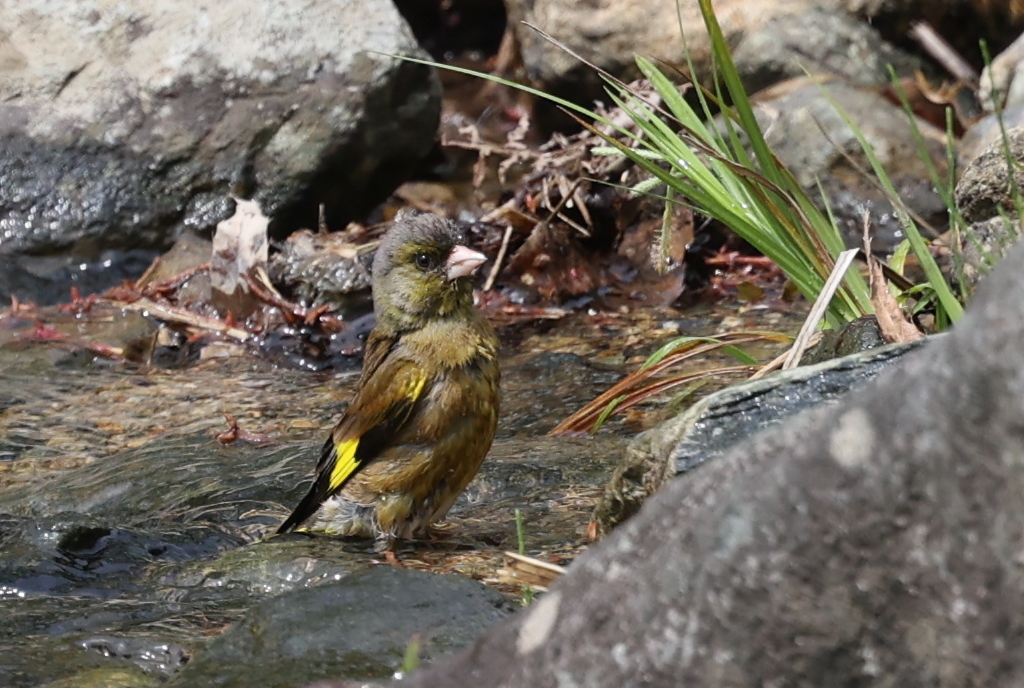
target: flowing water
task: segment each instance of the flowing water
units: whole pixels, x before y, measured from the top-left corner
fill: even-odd
[[[277,593],[336,579],[377,564],[369,544],[303,536],[270,537],[270,533],[303,494],[320,445],[346,403],[357,373],[317,374],[274,368],[246,356],[214,359],[188,369],[171,370],[105,362],[80,352],[42,345],[14,346],[12,340],[0,344],[0,611],[0,687],[37,686],[72,675],[75,685],[85,685],[88,672],[106,668],[102,685],[109,685],[111,664],[142,670],[127,674],[123,685],[151,685],[174,673],[198,649],[259,599]],[[597,436],[546,438],[548,429],[608,387],[681,326],[713,332],[722,318],[709,314],[678,322],[666,310],[617,320],[580,314],[555,325],[514,327],[503,332],[503,408],[497,439],[482,471],[453,510],[436,541],[407,544],[399,554],[407,567],[466,574],[514,595],[519,589],[498,577],[503,551],[518,548],[514,511],[523,513],[527,554],[567,563],[584,547],[592,506],[640,421],[613,419]],[[235,418],[240,428],[265,442],[220,443],[216,435],[228,428],[224,413]]]

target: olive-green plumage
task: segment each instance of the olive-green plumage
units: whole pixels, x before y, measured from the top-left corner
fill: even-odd
[[[390,547],[396,538],[414,538],[445,514],[479,469],[494,437],[499,405],[498,341],[492,327],[473,306],[471,277],[485,257],[466,248],[466,240],[453,223],[434,215],[403,215],[383,238],[373,263],[373,289],[376,326],[368,337],[362,373],[351,403],[323,447],[310,491],[277,531],[286,532],[297,528],[330,534],[375,537],[382,548]]]

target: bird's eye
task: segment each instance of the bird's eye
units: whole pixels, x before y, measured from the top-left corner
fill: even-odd
[[[418,268],[424,271],[431,269],[434,265],[434,259],[430,254],[422,252],[415,255],[415,263]]]

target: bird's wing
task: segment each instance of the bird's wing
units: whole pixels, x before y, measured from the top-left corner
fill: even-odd
[[[396,342],[377,339],[368,343],[363,373],[354,398],[321,451],[314,481],[308,493],[276,532],[289,532],[314,514],[322,502],[343,488],[348,481],[392,443],[409,420],[416,403],[429,390],[431,375],[415,361],[392,354]]]

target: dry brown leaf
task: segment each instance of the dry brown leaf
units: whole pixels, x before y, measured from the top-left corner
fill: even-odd
[[[262,213],[257,202],[237,199],[235,214],[230,218],[219,223],[213,238],[213,250],[210,272],[211,284],[214,289],[226,295],[248,292],[248,286],[242,276],[253,271],[256,267],[266,268],[268,257],[268,246],[267,231],[269,220]]]
[[[923,334],[908,320],[891,292],[878,262],[868,255],[868,262],[870,274],[871,297],[882,338],[889,343],[906,343],[923,338]]]

